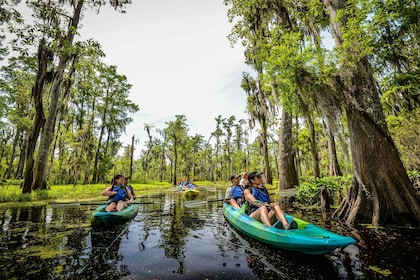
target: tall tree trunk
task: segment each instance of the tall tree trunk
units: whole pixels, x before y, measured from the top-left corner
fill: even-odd
[[[398,224],[412,223],[416,225],[420,224],[420,202],[411,183],[392,139],[389,134],[372,71],[367,58],[362,58],[351,66],[347,65],[343,67],[337,80],[339,91],[345,94],[343,98],[347,116],[352,154],[353,174],[353,183],[347,196],[332,215],[337,218],[343,219],[348,223],[372,223],[373,225]],[[336,18],[338,11],[344,9],[347,4],[345,0],[322,0],[330,15],[330,26],[334,35],[337,47],[343,43],[341,27],[345,27],[345,19],[341,21]]]
[[[41,40],[38,47],[38,68],[35,83],[32,89],[32,96],[34,103],[35,112],[32,126],[28,135],[26,147],[27,149],[25,153],[26,155],[24,176],[24,180],[23,184],[22,193],[30,193],[32,189],[33,178],[34,156],[37,143],[40,132],[45,122],[45,118],[43,104],[43,93],[46,80],[49,54],[45,47],[45,41]]]
[[[72,56],[66,53],[61,55],[58,67],[53,76],[52,87],[51,86],[52,93],[50,98],[48,114],[41,138],[37,158],[35,165],[34,180],[31,187],[35,189],[39,188],[44,189],[46,188],[46,173],[51,144],[53,139],[54,131],[59,107],[60,95],[62,91],[63,78],[64,72]],[[80,17],[84,1],[80,0],[75,7],[66,37],[63,42],[60,42],[63,46],[67,44],[72,45],[75,33],[74,31],[77,30]]]
[[[271,170],[269,157],[268,154],[268,149],[267,124],[267,118],[263,118],[259,121],[261,121],[261,131],[260,138],[261,136],[260,145],[261,153],[263,157],[264,161],[264,172],[267,183],[268,184],[272,185],[273,181],[273,178]]]
[[[27,148],[26,147],[27,143],[23,133],[21,133],[20,136],[19,142],[20,152],[18,166],[16,170],[15,177],[17,179],[21,179],[23,174],[25,161],[26,157],[26,152]]]
[[[10,179],[13,172],[13,166],[14,160],[16,153],[16,148],[18,145],[21,132],[21,129],[16,129],[16,130],[12,145],[12,149],[10,157],[8,164],[8,166],[4,175],[4,176],[6,179]]]
[[[134,151],[135,135],[133,135],[132,138],[131,148],[130,155],[130,164],[129,173],[129,177],[132,178],[133,174],[133,163]]]
[[[341,176],[342,174],[338,161],[336,146],[335,134],[337,131],[336,125],[337,121],[337,111],[335,106],[336,102],[330,97],[333,97],[333,93],[326,88],[322,90],[323,94],[319,93],[317,95],[317,102],[322,114],[323,118],[323,122],[324,132],[327,136],[327,140],[329,159],[329,176]]]
[[[333,126],[332,124],[331,117],[327,116],[324,117],[324,122],[323,122],[328,141],[329,166],[329,176],[341,176],[342,174],[338,161],[336,149],[336,146]]]
[[[107,90],[105,99],[106,101],[102,114],[101,121],[102,121],[101,126],[98,142],[96,149],[95,158],[93,168],[92,183],[96,184],[97,183],[99,182],[100,166],[101,155],[105,152],[101,151],[103,144],[102,142],[105,134],[106,122],[107,110],[108,106],[109,94],[109,90]]]
[[[293,147],[293,134],[292,130],[293,126],[292,115],[288,114],[283,108],[281,122],[280,140],[279,144],[280,146],[280,167],[279,180],[281,189],[287,189],[292,188],[299,185],[299,181],[296,170],[295,163],[295,153]]]
[[[56,117],[58,109],[58,103],[62,81],[64,69],[62,68],[56,74],[54,78],[52,89],[51,101],[50,106],[48,112],[48,117],[44,126],[44,127],[40,142],[37,158],[35,162],[34,179],[31,187],[33,190],[38,189],[46,189],[46,181],[45,179],[47,163],[48,163],[48,157],[50,153],[50,147],[53,137],[55,125]]]
[[[315,129],[314,124],[312,119],[312,115],[308,113],[307,115],[306,113],[306,120],[310,134],[310,148],[313,160],[314,178],[319,178],[320,176],[320,170],[319,165],[320,159],[319,159],[317,143]]]
[[[178,160],[178,152],[177,150],[178,142],[175,135],[174,144],[174,158],[173,167],[174,165],[173,172],[173,177],[172,181],[175,186],[177,183],[177,178]],[[188,176],[188,174],[186,175]],[[190,178],[186,178],[188,179]]]

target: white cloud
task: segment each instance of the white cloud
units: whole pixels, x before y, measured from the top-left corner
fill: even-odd
[[[127,133],[123,138],[123,142],[130,143],[133,134],[140,142],[135,155],[143,148],[148,136],[143,128],[145,123],[152,124],[156,127],[162,129],[166,126],[165,122],[175,120],[175,115],[184,114],[187,119],[190,135],[200,134],[207,138],[216,126],[215,118],[219,115],[226,118],[235,115],[237,119],[245,118],[246,96],[240,86],[243,71],[251,71],[244,63],[243,48],[239,44],[232,48],[227,38],[232,26],[228,21],[226,16],[227,8],[222,1],[206,0],[136,0],[127,9],[127,14],[120,14],[109,8],[102,9],[99,14],[88,13],[82,21],[83,27],[80,32],[83,39],[93,38],[101,44],[106,54],[105,63],[117,66],[119,73],[127,76],[129,83],[133,85],[129,98],[140,107],[140,111],[133,116],[134,122],[128,126]]]

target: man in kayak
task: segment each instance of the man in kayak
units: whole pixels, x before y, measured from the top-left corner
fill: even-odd
[[[241,176],[237,174],[233,174],[231,177],[232,186],[231,187],[227,189],[225,197],[226,202],[235,207],[240,208],[244,201],[243,187],[239,184],[239,180]]]
[[[124,184],[124,185],[131,193],[134,200],[136,196],[135,193],[135,192],[133,188],[129,183],[128,180],[131,178],[129,177],[125,177]]]
[[[115,175],[113,179],[113,184],[105,189],[102,193],[103,196],[109,196],[108,204],[105,210],[108,212],[120,211],[128,207],[133,201],[133,197],[130,192],[124,185],[125,177],[122,175]]]
[[[248,175],[248,179],[250,184],[249,187],[244,190],[244,195],[246,200],[248,204],[249,216],[271,227],[276,221],[280,221],[283,229],[290,229],[295,226],[292,221],[289,225],[286,219],[285,215],[280,206],[273,202],[271,202],[268,191],[265,187],[262,182],[262,172],[250,172]]]

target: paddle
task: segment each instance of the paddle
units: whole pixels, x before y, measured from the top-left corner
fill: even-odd
[[[49,202],[49,205],[53,208],[69,208],[78,206],[83,205],[101,205],[106,204],[106,201],[99,201],[83,202],[74,201],[70,202]],[[159,204],[162,202],[134,202],[131,204]]]
[[[278,195],[286,197],[287,196],[292,196],[296,195],[297,191],[297,188],[290,188],[288,189],[281,190],[278,192],[274,193],[270,193],[270,195]]]
[[[217,200],[198,201],[194,201],[194,200],[184,202],[184,206],[188,208],[195,208],[203,206],[207,204],[208,203],[224,201],[226,199],[219,199]]]
[[[98,202],[92,203],[94,202],[89,202],[87,203],[81,202],[80,205],[102,205],[107,203],[105,202]],[[132,202],[134,203],[130,203],[133,204],[161,204],[161,202]]]

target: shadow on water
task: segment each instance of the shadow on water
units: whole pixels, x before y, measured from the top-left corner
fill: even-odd
[[[210,279],[419,279],[420,241],[418,229],[378,229],[359,228],[352,233],[334,223],[324,224],[319,212],[314,210],[303,211],[296,208],[292,214],[339,233],[352,235],[358,239],[358,244],[337,249],[329,254],[314,256],[274,249],[247,237],[233,229],[224,219],[220,202],[214,201],[224,196],[224,190],[212,191],[200,191],[200,196],[194,200],[210,200],[215,202],[202,204],[198,207],[185,207],[187,202],[180,193],[167,192],[162,195],[145,193],[138,202],[154,202],[141,205],[137,216],[129,222],[121,225],[105,226],[92,225],[90,219],[95,206],[79,206],[55,209],[47,205],[28,207],[0,207],[0,222],[2,229],[0,236],[0,279],[7,279]]]

